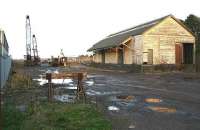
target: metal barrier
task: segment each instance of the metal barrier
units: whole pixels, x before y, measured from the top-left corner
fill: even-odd
[[[5,56],[1,56],[0,59],[0,87],[3,88],[8,78],[10,72],[11,66],[11,58],[9,56],[3,57]]]

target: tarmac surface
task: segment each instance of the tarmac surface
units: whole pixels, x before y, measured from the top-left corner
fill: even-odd
[[[84,86],[87,97],[91,103],[95,103],[97,107],[103,111],[105,115],[112,123],[114,130],[200,130],[200,74],[194,73],[173,72],[167,73],[151,73],[147,74],[135,73],[130,73],[122,71],[116,71],[93,68],[80,65],[76,66],[67,69],[74,71],[85,71],[88,73],[87,77],[84,81]],[[60,80],[60,81],[55,80],[55,84],[65,84],[58,88],[57,95],[54,95],[54,98],[62,102],[73,102],[74,98],[73,94],[68,94],[73,92],[76,88],[76,82],[69,80],[64,81]],[[34,80],[38,80],[40,85],[45,84],[45,81],[41,81],[40,75],[48,70],[58,73],[66,69],[67,68],[40,67],[30,69],[28,68],[24,70],[31,74]]]

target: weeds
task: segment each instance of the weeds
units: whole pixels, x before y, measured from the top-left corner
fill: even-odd
[[[4,124],[3,126],[5,130],[37,130],[42,129],[47,130],[45,129],[64,130],[68,129],[71,130],[110,130],[111,128],[111,124],[107,120],[103,118],[103,115],[95,110],[93,106],[86,104],[73,104],[51,103],[44,102],[41,104],[36,105],[36,111],[33,111],[30,105],[26,111],[27,112],[21,112],[18,110],[12,105],[7,104],[4,108],[3,111],[5,119],[4,120]]]

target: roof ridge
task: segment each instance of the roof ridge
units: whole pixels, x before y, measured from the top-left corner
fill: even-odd
[[[165,16],[149,21],[150,22],[146,22],[132,27],[118,32],[116,33],[111,34],[106,37],[111,37],[124,32],[128,32],[127,31],[135,29],[139,27],[153,23],[157,21],[159,21],[167,17],[172,16],[174,15],[170,14]]]
[[[127,29],[124,30],[110,35],[104,38],[95,44],[90,48],[89,47],[88,51],[97,50],[101,50],[103,48],[108,48],[112,47],[117,46],[126,39],[130,36],[140,35],[141,34],[145,31],[158,24],[164,20],[165,19],[169,17],[175,18],[174,17],[174,16],[170,14],[170,15],[165,16],[151,21],[149,22],[144,23],[131,28]]]

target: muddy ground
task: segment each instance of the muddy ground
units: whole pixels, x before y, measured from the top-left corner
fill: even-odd
[[[120,71],[105,70],[88,67],[82,65],[78,65],[70,68],[48,67],[45,66],[41,67],[29,67],[23,68],[24,73],[31,75],[32,79],[40,81],[39,83],[42,88],[46,82],[40,79],[40,75],[45,73],[48,70],[52,70],[52,72],[61,72],[66,70],[75,71],[81,70],[82,71],[87,71],[88,74],[87,79],[84,80],[84,86],[87,97],[87,101],[88,100],[93,103],[96,103],[97,107],[103,111],[105,115],[112,123],[114,130],[124,130],[128,129],[139,130],[200,130],[200,75],[193,73],[186,73],[178,72],[146,74],[135,73],[131,73]],[[73,101],[73,96],[69,96],[71,92],[62,90],[62,92],[57,92],[60,93],[53,98],[63,102],[69,102]],[[68,87],[67,90],[73,90],[77,83],[70,80],[65,81],[55,81],[58,86],[63,86],[60,88]]]

